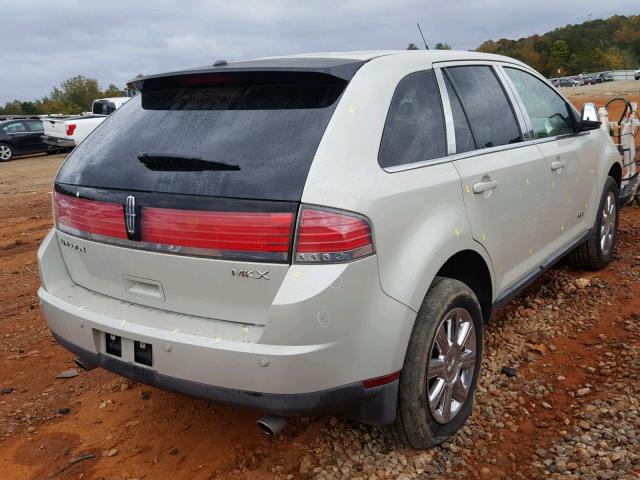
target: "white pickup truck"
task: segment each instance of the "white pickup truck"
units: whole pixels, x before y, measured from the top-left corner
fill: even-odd
[[[130,97],[114,97],[94,100],[91,113],[75,116],[47,117],[43,119],[44,133],[42,140],[49,145],[60,148],[72,148],[76,146],[94,130],[107,116],[127,102]]]

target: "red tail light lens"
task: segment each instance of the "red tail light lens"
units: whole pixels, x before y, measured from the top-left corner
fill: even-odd
[[[354,214],[304,207],[300,216],[295,253],[295,261],[300,262],[335,263],[353,260],[370,254],[374,252],[370,226],[366,219]]]
[[[123,206],[119,204],[102,202],[78,198],[54,192],[54,217],[57,229],[72,234],[90,234],[123,239],[127,238],[125,227]]]
[[[142,242],[216,251],[224,257],[224,252],[244,252],[251,257],[278,260],[287,260],[294,214],[290,212],[224,212],[183,210],[156,208],[143,208],[141,219]]]
[[[67,124],[66,127],[66,135],[69,136],[73,135],[77,126],[76,124]]]

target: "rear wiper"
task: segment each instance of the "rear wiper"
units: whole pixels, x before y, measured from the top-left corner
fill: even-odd
[[[197,157],[191,157],[171,154],[159,153],[142,153],[137,156],[138,160],[142,163],[149,169],[155,171],[203,171],[207,170],[224,171],[236,171],[240,170],[240,166],[216,161],[207,160]]]

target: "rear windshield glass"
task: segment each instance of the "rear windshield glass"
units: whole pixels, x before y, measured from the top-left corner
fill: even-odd
[[[141,93],[134,97],[110,116],[83,142],[71,153],[55,180],[60,183],[113,189],[259,199],[299,201],[313,157],[339,98],[347,84],[346,80],[320,73],[306,72],[245,72],[233,73],[188,75],[146,80]]]

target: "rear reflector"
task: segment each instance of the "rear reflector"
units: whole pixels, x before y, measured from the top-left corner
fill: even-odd
[[[370,226],[366,219],[358,215],[314,208],[304,207],[300,216],[296,247],[295,258],[297,262],[311,262],[330,263],[350,261],[373,253],[373,246]]]
[[[371,388],[387,384],[399,379],[401,371],[398,371],[384,376],[378,377],[372,379],[364,380],[363,383],[364,388]]]
[[[66,135],[69,136],[73,135],[77,126],[76,124],[67,124],[66,127]]]
[[[57,228],[65,232],[78,235],[82,233],[122,239],[127,239],[124,221],[124,210],[122,205],[78,198],[54,192],[54,218]]]
[[[287,259],[293,221],[293,212],[227,212],[199,211],[153,208],[142,208],[141,223],[142,241],[150,243],[226,252],[243,252],[280,259]]]

